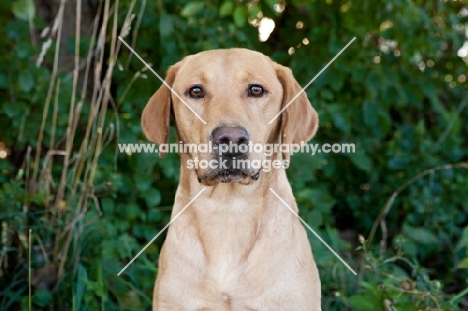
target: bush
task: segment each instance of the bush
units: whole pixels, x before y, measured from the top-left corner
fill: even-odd
[[[168,223],[179,173],[179,158],[171,153],[161,160],[153,155],[118,153],[117,143],[145,141],[140,128],[140,115],[147,100],[161,83],[118,39],[119,34],[160,74],[183,57],[206,49],[240,47],[258,50],[291,69],[302,86],[318,73],[354,36],[358,39],[305,91],[320,115],[321,125],[315,143],[355,143],[357,153],[342,155],[294,155],[288,173],[303,218],[359,273],[355,277],[312,234],[310,238],[322,278],[323,310],[462,310],[467,308],[468,228],[468,204],[464,197],[468,185],[467,130],[467,58],[456,55],[466,40],[467,12],[461,1],[351,1],[301,1],[155,1],[82,2],[82,13],[96,12],[95,23],[81,25],[83,32],[74,33],[75,16],[66,15],[81,10],[66,9],[54,29],[53,19],[44,14],[45,2],[15,0],[12,5],[0,4],[0,52],[0,215],[2,248],[0,252],[0,307],[5,310],[38,310],[149,310],[162,235],[120,276],[116,274]],[[259,42],[257,25],[263,17],[272,19],[276,26],[266,42]]]

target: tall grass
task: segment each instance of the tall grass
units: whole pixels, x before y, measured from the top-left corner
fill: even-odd
[[[52,26],[43,31],[42,49],[35,65],[51,68],[51,76],[43,106],[42,118],[38,132],[37,145],[28,146],[23,164],[17,179],[24,181],[25,191],[22,212],[23,230],[19,230],[7,221],[2,223],[2,243],[4,247],[0,257],[0,278],[11,272],[6,247],[18,245],[13,239],[17,237],[22,241],[19,245],[28,251],[18,250],[18,263],[27,263],[28,283],[24,285],[22,271],[18,274],[13,283],[0,289],[5,295],[0,301],[3,310],[18,307],[19,297],[29,292],[29,302],[22,307],[32,310],[31,297],[35,288],[52,287],[61,282],[73,282],[79,278],[83,233],[86,227],[102,215],[95,184],[101,154],[108,144],[118,136],[118,117],[116,104],[111,94],[112,78],[121,44],[117,37],[128,37],[134,15],[136,0],[131,1],[127,12],[121,12],[119,1],[104,0],[99,2],[92,25],[82,25],[82,1],[61,1]],[[75,25],[73,71],[67,74],[60,66],[62,40],[66,40],[63,35],[63,28],[71,23]],[[41,211],[45,217],[41,224],[36,224],[32,230],[29,214],[33,212],[34,200],[38,196],[46,198],[48,203]],[[84,296],[76,282],[69,302],[55,303],[53,308],[62,310],[69,307],[73,298],[73,310],[80,310],[79,304]],[[91,27],[91,40],[84,56],[79,54],[83,44],[82,27]],[[65,128],[58,124],[59,113],[65,106],[68,111],[68,119]],[[65,20],[65,5],[75,5],[75,20]],[[45,263],[31,271],[31,265],[37,252]],[[72,79],[72,91],[62,89],[65,79]],[[145,2],[144,0],[137,18],[137,25],[141,20]],[[85,218],[91,209],[96,210],[95,217]],[[51,64],[43,60],[53,54]],[[63,94],[69,94],[68,100],[63,100]],[[137,26],[132,37],[137,35]],[[36,33],[31,30],[31,37]],[[119,20],[123,15],[125,20]],[[33,259],[28,254],[33,254]]]

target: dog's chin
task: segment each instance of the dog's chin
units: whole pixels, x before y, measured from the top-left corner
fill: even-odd
[[[212,186],[221,183],[238,183],[246,185],[256,181],[259,177],[260,171],[256,172],[250,170],[246,171],[239,169],[223,169],[220,170],[208,172],[202,176],[198,176],[198,180],[202,185]]]

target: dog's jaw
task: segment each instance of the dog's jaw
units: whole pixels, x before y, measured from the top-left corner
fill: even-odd
[[[199,183],[208,186],[213,186],[220,183],[237,183],[245,185],[251,184],[259,179],[260,173],[260,169],[256,172],[240,170],[241,169],[222,169],[224,170],[215,171],[210,174],[206,176],[199,176],[197,170],[196,172],[197,178]]]

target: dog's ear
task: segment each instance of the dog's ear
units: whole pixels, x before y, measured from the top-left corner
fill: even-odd
[[[317,113],[310,103],[305,92],[302,92],[297,98],[296,97],[302,89],[298,82],[295,79],[290,68],[278,65],[276,70],[278,79],[282,85],[283,89],[282,110],[294,98],[294,100],[283,112],[281,116],[281,144],[301,144],[301,142],[306,142],[314,136],[317,130],[319,122],[318,114]],[[283,158],[289,161],[289,154],[283,154]]]
[[[167,142],[171,109],[171,91],[164,83],[151,97],[143,110],[141,124],[144,133],[149,140],[159,145]],[[169,68],[165,81],[172,88],[178,68],[176,65]],[[160,153],[160,157],[164,157],[165,153]]]

